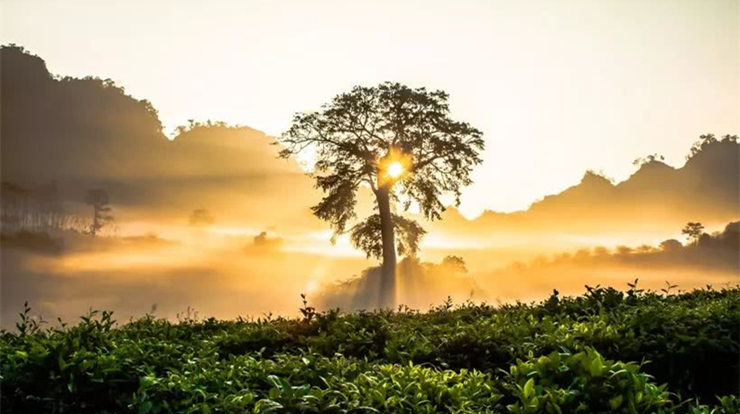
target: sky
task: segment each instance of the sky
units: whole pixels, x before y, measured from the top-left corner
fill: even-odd
[[[392,81],[448,91],[454,118],[470,122],[484,132],[487,144],[483,165],[474,172],[475,184],[464,191],[461,209],[470,218],[486,209],[505,211],[524,209],[533,201],[577,183],[587,168],[622,181],[634,170],[633,159],[653,153],[663,154],[670,165],[681,166],[691,144],[703,133],[740,134],[740,2],[733,0],[620,1],[388,1],[204,1],[176,0],[140,1],[4,0],[0,6],[0,43],[16,43],[45,59],[52,73],[74,76],[93,75],[114,80],[136,98],[151,100],[168,132],[191,119],[212,119],[250,126],[275,135],[286,129],[294,112],[313,110],[350,87]]]

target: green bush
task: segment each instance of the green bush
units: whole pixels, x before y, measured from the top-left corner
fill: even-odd
[[[200,412],[335,412],[434,413],[442,411],[464,413],[490,412],[501,396],[495,392],[491,378],[484,373],[463,371],[459,372],[443,371],[411,365],[406,366],[370,363],[342,357],[329,358],[318,356],[282,356],[274,360],[251,357],[236,357],[226,361],[188,361],[186,369],[160,378],[153,375],[144,376],[131,404],[141,413]]]
[[[627,293],[608,288],[589,288],[586,295],[565,299],[556,294],[539,304],[441,306],[424,313],[407,310],[397,311],[304,313],[304,319],[263,319],[255,321],[183,320],[176,323],[147,316],[123,325],[116,324],[109,312],[89,314],[74,326],[63,325],[44,330],[25,311],[14,332],[0,332],[0,381],[3,413],[100,413],[389,412],[475,412],[526,413],[591,412],[659,413],[664,412],[722,414],[738,412],[740,289],[704,289],[676,295],[642,292],[634,286]]]
[[[606,360],[595,350],[589,348],[576,354],[554,352],[549,355],[518,362],[510,368],[513,383],[507,386],[518,401],[508,406],[509,411],[516,414],[547,412],[548,413],[634,413],[663,412],[664,407],[669,406],[671,402],[664,386],[658,386],[651,382],[651,377],[639,371],[639,366],[633,363],[614,362]]]

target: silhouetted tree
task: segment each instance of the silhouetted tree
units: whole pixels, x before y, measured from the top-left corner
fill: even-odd
[[[631,254],[633,250],[632,248],[628,246],[620,245],[621,246],[617,246],[616,250],[618,255],[627,255]]]
[[[463,258],[459,256],[451,255],[447,255],[449,256],[444,257],[442,261],[442,266],[451,269],[456,272],[463,273],[467,273],[468,271],[466,264]]]
[[[87,229],[87,224],[79,226],[78,218],[64,210],[56,180],[49,183],[29,188],[23,187],[11,182],[3,182],[0,191],[0,221],[3,232],[10,233],[19,231],[42,232],[52,230],[77,230],[81,227]]]
[[[247,245],[244,250],[246,254],[265,254],[279,251],[283,243],[282,239],[278,237],[270,237],[266,231],[263,231],[253,238],[253,242]]]
[[[694,143],[690,149],[690,153],[686,156],[687,160],[691,158],[700,152],[706,147],[717,142],[717,140],[714,134],[708,133],[710,134],[706,134],[700,135],[699,140]]]
[[[602,246],[596,246],[593,250],[594,255],[603,257],[609,255],[609,251],[606,247]]]
[[[722,141],[724,142],[737,143],[740,141],[740,137],[737,135],[733,135],[727,134],[722,137]]]
[[[205,209],[195,209],[189,217],[189,224],[192,226],[206,226],[214,224],[216,220],[212,213]]]
[[[634,166],[640,167],[643,165],[651,163],[657,161],[663,162],[665,161],[665,157],[656,153],[643,157],[641,157],[634,160],[633,163]]]
[[[89,229],[89,233],[94,236],[108,223],[114,219],[110,213],[112,209],[109,204],[109,196],[106,191],[99,189],[92,189],[87,192],[84,202],[93,207],[93,221]]]
[[[688,239],[694,244],[698,244],[698,242],[703,233],[704,227],[701,223],[697,222],[689,222],[682,230],[682,234],[687,236]]]
[[[175,135],[181,135],[194,130],[201,128],[209,128],[230,127],[227,123],[223,121],[211,121],[210,119],[204,122],[197,121],[193,119],[188,119],[188,125],[181,125],[176,127],[175,131]],[[234,128],[238,128],[239,126],[235,124]]]
[[[678,240],[674,239],[668,239],[660,243],[660,247],[662,251],[667,252],[671,252],[680,251],[683,247],[683,246]]]
[[[327,194],[312,210],[317,217],[330,223],[335,236],[348,232],[348,227],[356,218],[357,192],[361,185],[370,188],[374,195],[377,212],[349,229],[354,245],[368,254],[382,259],[381,306],[393,306],[395,298],[395,275],[397,246],[399,254],[414,254],[424,230],[418,224],[393,212],[396,202],[403,200],[404,211],[414,202],[428,220],[440,219],[445,207],[440,198],[444,194],[453,194],[458,205],[462,188],[471,183],[470,174],[472,167],[482,162],[479,155],[484,147],[482,132],[467,123],[453,120],[450,116],[447,93],[419,88],[414,89],[397,83],[384,83],[374,87],[356,87],[347,93],[340,94],[318,111],[296,114],[289,130],[279,138],[285,147],[279,155],[286,158],[308,149],[315,157],[313,175],[316,186]],[[396,231],[401,236],[396,247]]]
[[[718,140],[714,134],[709,133],[707,134],[700,135],[699,140],[694,143],[691,148],[689,153],[686,157],[687,160],[690,159],[711,145],[720,142],[737,143],[740,141],[740,137],[737,135],[733,135],[727,134],[721,137],[721,140]]]
[[[30,191],[16,184],[8,182],[2,182],[0,191],[1,213],[0,215],[2,228],[3,231],[17,231],[23,228],[28,216],[28,198]]]
[[[635,250],[639,253],[651,253],[655,251],[655,248],[652,246],[645,244],[638,246]]]

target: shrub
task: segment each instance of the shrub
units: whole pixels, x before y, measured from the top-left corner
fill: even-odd
[[[174,322],[147,316],[119,326],[109,312],[92,312],[74,326],[47,327],[24,311],[15,332],[0,332],[0,394],[3,413],[174,413],[197,412],[228,413],[261,412],[518,412],[599,412],[723,414],[737,413],[740,294],[739,288],[716,290],[710,288],[674,295],[640,291],[635,284],[626,292],[600,287],[590,288],[584,296],[563,299],[556,294],[540,304],[515,304],[496,307],[468,303],[454,308],[449,303],[425,313],[407,310],[349,313],[321,312],[299,319],[272,318],[253,321],[196,320],[190,317]]]

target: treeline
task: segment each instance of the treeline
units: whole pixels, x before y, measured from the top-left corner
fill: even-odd
[[[532,269],[570,265],[595,265],[626,264],[645,265],[653,263],[663,263],[675,266],[692,264],[697,265],[709,265],[719,267],[740,268],[740,222],[733,222],[726,225],[724,229],[710,234],[703,231],[703,225],[700,230],[687,234],[688,240],[685,244],[676,239],[666,239],[657,246],[645,244],[633,247],[621,245],[611,249],[603,246],[580,249],[574,252],[564,252],[551,257],[541,256],[528,263],[514,262],[502,271]]]
[[[72,232],[94,236],[100,234],[103,229],[111,233],[115,229],[110,225],[113,219],[109,196],[106,191],[98,189],[89,189],[79,204],[85,204],[90,209],[89,214],[80,214],[80,209],[69,208],[70,203],[62,200],[57,182],[53,181],[47,184],[34,187],[25,187],[9,182],[1,182],[0,187],[0,200],[2,200],[0,218],[0,231],[4,247],[25,247],[33,249],[39,242],[43,248],[58,244],[54,237],[64,232]]]
[[[10,182],[1,182],[0,187],[0,195],[2,202],[2,212],[0,216],[0,222],[2,226],[2,232],[6,234],[23,231],[32,232],[44,232],[52,230],[70,230],[83,232],[89,224],[85,219],[65,208],[64,204],[59,195],[59,189],[57,183],[53,181],[33,188],[21,186]]]

